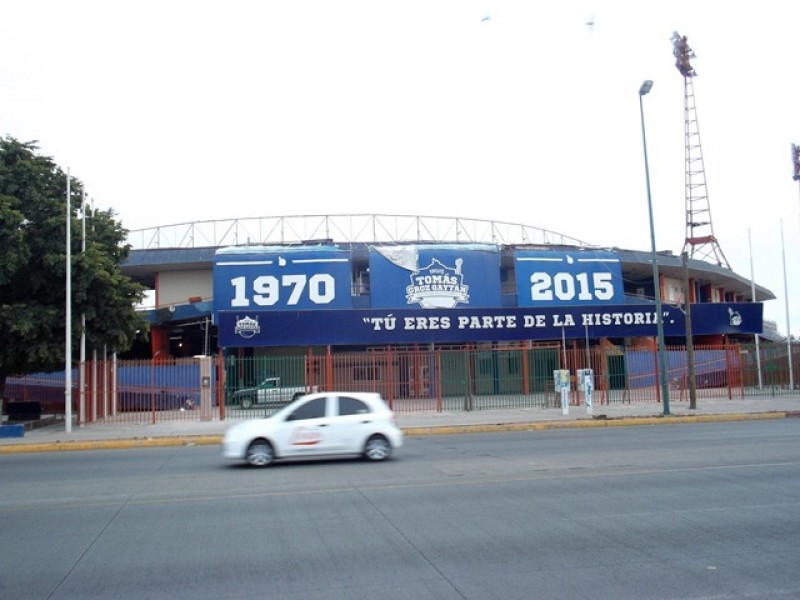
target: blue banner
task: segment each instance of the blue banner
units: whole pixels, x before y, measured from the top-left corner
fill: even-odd
[[[438,310],[355,310],[262,312],[256,311],[221,311],[216,318],[220,347],[267,346],[359,345],[486,342],[499,341],[582,339],[656,336],[656,314],[652,305],[637,304],[596,307],[531,308]],[[692,326],[694,335],[762,333],[763,305],[759,303],[709,303],[692,305]],[[663,305],[664,332],[666,336],[685,336],[685,314],[679,307]]]
[[[222,310],[253,311],[268,311],[330,309],[345,309],[352,308],[350,252],[332,246],[260,247],[237,247],[218,250],[214,260],[213,285],[215,314]]]
[[[516,249],[514,253],[518,306],[525,307],[615,305],[625,303],[619,256],[615,252],[594,250],[569,252],[541,249]]]
[[[375,308],[442,309],[501,306],[500,277],[500,255],[498,246],[473,244],[469,245],[424,245],[378,246],[371,247],[369,255],[371,306]]]

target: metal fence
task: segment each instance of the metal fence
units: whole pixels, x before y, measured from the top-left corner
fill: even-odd
[[[523,344],[502,346],[437,348],[383,348],[357,352],[336,352],[311,349],[295,354],[213,357],[151,361],[90,361],[72,373],[71,412],[80,424],[103,422],[150,422],[176,420],[236,419],[270,415],[299,394],[322,389],[379,392],[396,412],[466,411],[523,407],[559,407],[561,398],[554,385],[554,370],[567,369],[571,375],[570,405],[583,405],[584,395],[577,385],[576,370],[590,368],[594,371],[594,404],[661,402],[659,363],[655,347],[611,346],[583,347],[576,342],[567,344]],[[697,398],[738,398],[753,394],[788,395],[799,388],[795,375],[800,371],[800,345],[793,344],[791,372],[788,345],[725,344],[694,347]],[[65,414],[64,372],[6,378],[5,402],[39,401],[44,414]],[[689,368],[685,346],[666,348],[667,383],[670,402],[689,402]]]

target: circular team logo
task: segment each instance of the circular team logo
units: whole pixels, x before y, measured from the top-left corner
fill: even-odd
[[[734,311],[730,306],[728,309],[729,317],[729,321],[731,326],[738,327],[742,325],[743,319],[741,315],[738,311]]]
[[[246,316],[241,319],[237,317],[234,330],[234,333],[245,339],[250,339],[260,333],[260,326],[257,319]]]
[[[461,270],[463,259],[456,259],[456,267],[447,267],[438,260],[434,258],[430,265],[417,271],[410,275],[411,285],[406,287],[406,298],[408,304],[418,303],[422,308],[434,309],[439,308],[453,308],[459,304],[469,304],[469,286],[464,284]]]

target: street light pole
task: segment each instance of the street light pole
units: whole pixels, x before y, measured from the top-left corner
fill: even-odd
[[[643,105],[643,97],[651,91],[653,84],[653,80],[645,80],[640,87],[639,94],[640,112],[644,155],[649,221],[651,244],[651,256],[653,272],[653,280],[655,291],[655,304],[656,314],[659,376],[663,406],[663,415],[670,415],[669,400],[665,354],[662,307],[659,272],[657,257],[654,223],[651,193],[649,169]]]
[[[71,284],[71,202],[70,172],[68,167],[66,174],[66,194],[65,251],[66,255],[65,268],[66,272],[65,287],[65,433],[72,433],[72,353],[71,308],[72,297]]]

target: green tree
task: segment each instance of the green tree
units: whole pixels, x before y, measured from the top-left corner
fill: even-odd
[[[0,328],[3,338],[0,344],[0,397],[4,397],[6,375],[63,369],[65,360],[66,286],[66,211],[65,200],[67,175],[48,157],[38,154],[37,142],[20,142],[10,137],[0,138]],[[86,251],[82,252],[81,210],[82,200],[81,183],[72,177],[70,183],[72,312],[73,356],[77,357],[81,331],[81,313],[85,314],[87,348],[101,348],[105,345],[121,352],[129,349],[136,331],[146,329],[145,323],[134,307],[143,297],[143,287],[122,274],[119,265],[127,259],[130,247],[125,244],[126,231],[114,217],[113,211],[87,211]]]

